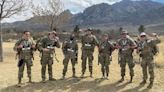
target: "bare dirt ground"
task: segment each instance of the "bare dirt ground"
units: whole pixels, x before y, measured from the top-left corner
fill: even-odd
[[[139,64],[136,64],[135,69],[134,67],[135,73],[135,75],[133,83],[128,84],[129,78],[129,71],[127,66],[127,68],[125,81],[122,83],[117,83],[120,78],[120,68],[118,64],[117,57],[117,51],[114,52],[113,56],[113,60],[110,66],[110,73],[109,80],[105,80],[101,79],[102,74],[101,76],[100,66],[97,65],[97,48],[95,51],[94,56],[94,75],[93,73],[94,78],[87,77],[89,76],[89,72],[87,71],[86,76],[83,80],[79,76],[81,75],[81,58],[80,60],[81,55],[80,48],[79,51],[79,58],[78,63],[76,67],[76,71],[77,75],[79,78],[73,79],[75,78],[71,78],[72,74],[71,64],[69,64],[68,71],[67,75],[65,80],[60,80],[61,76],[62,78],[62,74],[63,64],[62,66],[63,55],[61,51],[61,49],[56,49],[56,53],[58,58],[60,62],[58,64],[55,60],[53,67],[53,74],[57,81],[48,81],[45,83],[40,83],[41,79],[41,68],[39,54],[37,51],[35,54],[34,66],[32,68],[32,78],[34,82],[33,84],[28,84],[28,80],[26,72],[26,68],[25,68],[23,81],[26,85],[20,88],[16,86],[17,82],[17,75],[18,71],[17,64],[17,60],[15,60],[15,53],[12,48],[13,48],[14,43],[4,43],[4,62],[0,62],[0,92],[164,92],[164,37],[161,37],[162,41],[163,42],[159,45],[160,49],[160,53],[155,58],[155,66],[156,64],[155,71],[155,81],[154,85],[152,89],[148,89],[146,88],[148,84],[141,86],[139,84],[142,80],[142,73],[141,68]],[[135,60],[138,61],[138,58],[136,54],[135,56]]]

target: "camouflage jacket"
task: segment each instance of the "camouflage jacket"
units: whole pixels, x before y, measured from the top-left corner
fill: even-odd
[[[62,46],[62,50],[65,55],[69,55],[73,56],[77,55],[75,54],[78,53],[78,45],[76,40],[71,41],[73,40],[67,40],[63,42]]]
[[[127,38],[119,39],[118,41],[118,45],[122,48],[119,48],[119,54],[122,55],[130,55],[131,56],[133,52],[133,49],[127,47],[132,46],[137,46],[137,45],[133,39],[129,37],[125,37]]]
[[[161,42],[159,39],[148,39],[144,41],[139,41],[138,44],[138,49],[140,52],[140,54],[142,58],[151,57],[152,58],[155,54],[157,52],[154,51],[157,44]]]
[[[114,43],[111,41],[108,40],[100,42],[99,47],[99,53],[105,53],[111,55],[114,49]]]
[[[34,51],[36,50],[31,48],[33,44],[34,46],[35,44],[35,43],[33,39],[33,38],[28,39],[30,40],[26,40],[22,38],[20,39],[16,42],[16,43],[14,47],[14,51],[17,51],[17,55],[19,59],[32,59],[33,57],[33,51]],[[23,48],[21,49],[19,49],[16,47],[20,45],[23,45]]]
[[[96,37],[97,36],[91,35],[84,35],[82,38],[81,43],[82,41],[82,50],[89,50],[94,51],[95,46],[98,46],[99,43]]]
[[[52,57],[55,51],[55,47],[60,48],[60,43],[58,38],[55,39],[57,40],[50,40],[49,37],[45,37],[41,39],[38,44],[38,49],[42,54],[42,58],[43,56],[48,57]],[[43,49],[45,48],[50,49],[50,51],[48,52],[44,52]]]

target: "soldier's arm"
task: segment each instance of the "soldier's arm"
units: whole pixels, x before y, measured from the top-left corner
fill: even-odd
[[[75,48],[77,54],[78,52],[78,44],[76,40],[76,43]]]
[[[15,44],[13,48],[14,51],[18,51],[16,50],[18,49],[21,42],[21,39],[19,39]]]
[[[152,40],[154,44],[158,44],[162,42],[161,41],[158,36],[154,36],[156,37]]]
[[[109,46],[110,47],[114,49],[115,45],[114,41],[113,43],[109,41],[108,40]]]
[[[121,40],[120,39],[116,41],[116,45],[115,48],[117,49],[121,49]]]
[[[137,44],[136,52],[138,55],[141,51],[141,47],[142,49],[141,45],[141,41],[138,41]]]
[[[36,50],[36,43],[33,39],[32,37],[31,41],[32,45],[31,43],[32,47],[31,45],[32,50]]]
[[[135,49],[137,46],[136,42],[131,38],[128,40],[130,40],[130,44],[129,48],[131,49]]]
[[[41,38],[39,42],[38,43],[38,49],[40,52],[43,51],[44,48],[43,47],[45,41],[44,37],[42,40]]]
[[[59,48],[61,47],[60,44],[59,38],[57,36],[56,39],[56,47]]]
[[[84,41],[84,36],[82,36],[81,41],[83,47]]]
[[[99,47],[99,42],[97,38],[95,37],[97,36],[93,36],[94,38],[94,44]]]
[[[66,52],[66,41],[62,43],[62,49],[64,55]]]

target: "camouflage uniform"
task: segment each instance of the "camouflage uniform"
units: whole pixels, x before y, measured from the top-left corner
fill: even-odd
[[[133,69],[135,65],[135,64],[133,60],[133,54],[132,56],[133,50],[133,49],[126,47],[129,46],[136,46],[136,45],[135,41],[131,38],[130,37],[126,37],[126,38],[119,39],[118,44],[121,48],[119,50],[119,58],[120,58],[119,62],[121,69],[121,77],[122,77],[121,81],[125,80],[124,79],[126,67],[126,64],[127,62],[130,70],[131,82],[134,75],[134,71]]]
[[[46,68],[48,64],[48,68],[49,80],[53,80],[52,66],[53,64],[53,58],[55,51],[55,47],[60,48],[60,44],[58,38],[55,39],[57,40],[50,40],[49,37],[44,37],[44,39],[43,37],[39,43],[37,44],[39,44],[38,48],[39,46],[39,50],[41,53],[41,61],[42,69],[41,70],[42,80],[45,81],[46,76],[45,78]],[[43,50],[44,48],[46,48],[50,50],[51,51],[45,52]]]
[[[21,79],[23,78],[23,75],[25,64],[27,68],[27,74],[29,78],[29,82],[31,82],[31,67],[33,64],[32,60],[33,56],[33,51],[35,50],[31,48],[33,47],[30,46],[35,45],[35,43],[33,39],[32,38],[28,40],[26,40],[22,38],[23,39],[18,40],[15,45],[14,48],[15,51],[17,51],[17,55],[19,60],[18,65],[19,69],[18,74],[19,83],[21,83]],[[21,49],[17,49],[17,45],[18,46],[21,45],[24,47]]]
[[[90,75],[92,78],[92,69],[93,71],[92,67],[93,69],[92,64],[93,66],[92,62],[94,58],[93,59],[93,54],[95,46],[98,45],[98,41],[96,37],[95,36],[91,34],[92,35],[84,35],[82,38],[82,57],[81,55],[82,63],[82,78],[83,76],[84,75],[86,70],[86,65],[87,59],[88,57],[88,62]]]
[[[62,48],[64,55],[63,66],[64,64],[63,74],[63,78],[64,78],[66,74],[69,61],[70,59],[71,61],[72,67],[73,77],[75,77],[75,65],[77,62],[78,47],[78,45],[75,39],[71,40],[70,39],[64,42],[63,43]]]
[[[142,59],[141,65],[142,69],[143,77],[143,82],[140,83],[146,83],[147,78],[148,78],[147,72],[149,71],[150,77],[150,85],[151,83],[150,87],[153,83],[154,79],[154,63],[153,58],[155,53],[154,52],[154,48],[156,45],[156,44],[160,43],[160,40],[159,39],[153,40],[147,39],[144,41],[140,41],[138,44],[138,49],[140,52],[140,56]],[[148,71],[147,69],[148,67]]]
[[[108,77],[109,71],[109,65],[112,60],[112,55],[111,57],[112,53],[113,49],[114,51],[114,46],[112,42],[112,41],[107,40],[102,42],[101,42],[99,46],[99,54],[98,61],[101,65],[101,69],[103,77],[104,79],[105,73],[106,71],[106,79]]]

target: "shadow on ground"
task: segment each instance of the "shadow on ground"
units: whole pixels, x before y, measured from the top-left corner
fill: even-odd
[[[83,79],[77,78],[76,79],[72,78],[69,78],[64,80],[50,81],[45,82],[47,83],[42,83],[40,82],[36,83],[28,84],[22,87],[18,87],[15,85],[7,87],[2,89],[2,92],[37,92],[35,91],[44,92],[61,92],[65,91],[70,92],[76,92],[80,91],[89,92],[115,92],[122,91],[120,90],[124,88],[128,85],[131,85],[127,82],[128,83],[122,83],[121,85],[117,82],[112,83],[105,85],[101,85],[99,84],[105,80],[103,79],[97,79],[90,81],[83,81]],[[143,86],[139,86],[137,87],[123,91],[124,92],[142,92],[138,90]],[[144,90],[141,91],[143,92],[148,92],[148,90],[146,89]]]

